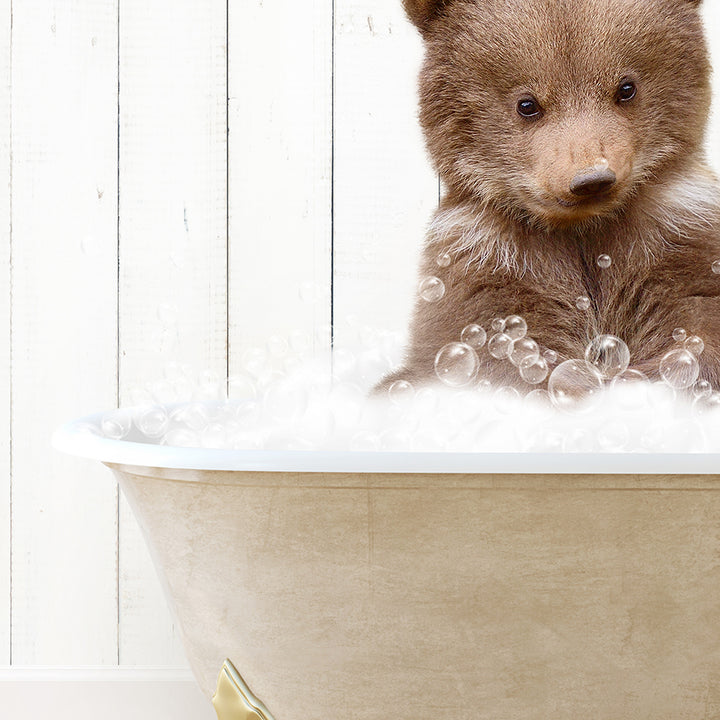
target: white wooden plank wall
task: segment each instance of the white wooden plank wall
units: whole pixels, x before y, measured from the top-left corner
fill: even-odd
[[[427,164],[416,116],[416,76],[422,52],[420,38],[402,15],[400,0],[250,0],[226,4],[224,0],[114,0],[15,0],[11,42],[11,0],[0,0],[0,201],[0,519],[0,665],[182,665],[185,661],[137,526],[104,468],[51,452],[46,441],[56,424],[80,414],[135,401],[142,385],[161,380],[170,361],[223,375],[244,370],[244,351],[263,345],[271,335],[308,337],[318,352],[329,347],[331,310],[335,320],[335,347],[349,347],[365,325],[403,329],[412,305],[418,249],[439,194],[437,180]],[[704,10],[711,26],[716,67],[720,67],[720,9],[708,1]],[[720,117],[715,113],[708,149],[720,166]],[[10,574],[10,471],[12,450],[12,580]],[[12,171],[12,214],[7,188]],[[12,323],[12,373],[8,349]]]
[[[120,399],[125,404],[136,402],[134,391],[150,382],[150,390],[163,379],[171,362],[189,365],[196,373],[207,370],[224,379],[226,372],[227,343],[226,54],[225,0],[196,2],[121,0],[119,24],[120,42],[120,185],[119,264]],[[119,659],[124,664],[175,665],[185,661],[144,543],[124,497],[120,504],[120,638]],[[160,389],[165,396],[171,388]]]
[[[229,134],[230,310],[230,367],[232,375],[246,371],[245,353],[253,348],[265,350],[269,337],[292,338],[295,348],[300,342],[319,351],[330,347],[331,222],[332,25],[333,0],[294,2],[253,0],[229,5],[230,46],[229,51]],[[276,364],[283,358],[268,354]]]
[[[11,277],[10,270],[10,186],[11,169],[10,150],[11,114],[10,110],[11,26],[10,0],[1,0],[0,5],[0,665],[10,663],[10,567],[11,543],[10,520],[11,491],[10,480],[10,435],[11,429],[10,394]]]
[[[117,84],[116,3],[27,0],[13,4],[12,33],[12,542],[12,663],[17,664],[104,664],[117,662],[116,491],[101,468],[50,452],[47,444],[52,430],[67,417],[111,406],[116,402],[117,278],[116,229]]]

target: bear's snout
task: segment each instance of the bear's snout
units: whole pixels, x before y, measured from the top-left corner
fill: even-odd
[[[584,197],[598,195],[607,191],[615,184],[617,179],[615,173],[610,169],[606,167],[595,167],[585,169],[577,173],[570,183],[570,192],[574,195]]]

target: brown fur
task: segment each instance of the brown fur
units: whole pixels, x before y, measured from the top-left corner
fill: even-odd
[[[447,292],[439,302],[416,301],[405,367],[382,381],[380,389],[399,378],[420,382],[434,378],[433,357],[444,344],[458,340],[465,325],[478,322],[490,332],[491,319],[519,313],[528,321],[528,335],[563,358],[582,357],[588,341],[600,333],[619,335],[629,346],[633,366],[656,378],[661,356],[675,345],[670,334],[678,326],[705,339],[701,376],[720,386],[720,276],[711,273],[711,264],[720,258],[720,195],[716,179],[705,163],[702,146],[710,105],[709,60],[696,1],[673,0],[403,0],[410,17],[422,31],[427,53],[420,80],[420,116],[429,151],[447,191],[430,229],[419,274],[443,279]],[[618,178],[608,195],[586,202],[571,193],[570,183],[577,174],[601,161]],[[526,386],[510,362],[493,360],[483,349],[481,374],[497,383]],[[540,119],[521,118],[516,109],[518,99],[532,93],[544,110]],[[617,103],[616,88],[628,77],[636,83],[637,95],[627,103]],[[612,268],[600,270],[595,259],[604,252],[612,257]],[[449,250],[453,260],[449,268],[438,267],[436,257]],[[578,310],[575,300],[583,294],[592,300],[591,310]]]

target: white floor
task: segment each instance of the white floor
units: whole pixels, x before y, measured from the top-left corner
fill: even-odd
[[[15,720],[38,720],[42,718],[63,720],[217,720],[212,704],[199,690],[189,672],[158,669],[134,669],[118,668],[80,669],[0,668],[0,717]]]

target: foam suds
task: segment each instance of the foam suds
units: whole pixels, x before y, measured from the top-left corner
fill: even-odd
[[[532,380],[548,371],[548,360],[538,354],[526,334],[516,338],[516,364],[522,377],[524,368],[530,376],[525,396],[511,387],[493,388],[474,377],[465,384],[472,371],[467,356],[481,351],[469,345],[439,352],[438,382],[417,388],[405,381],[395,383],[383,397],[368,395],[374,384],[400,361],[404,343],[398,335],[368,329],[360,335],[368,342],[351,350],[339,350],[323,362],[303,359],[309,346],[294,354],[288,341],[271,337],[266,349],[253,348],[242,354],[242,372],[226,380],[206,372],[194,378],[186,367],[170,364],[163,378],[131,393],[132,406],[106,413],[100,426],[87,429],[111,438],[184,447],[296,450],[507,452],[707,452],[720,450],[720,395],[702,381],[695,383],[692,354],[682,345],[673,351],[681,362],[665,381],[652,383],[627,367],[624,345],[616,340],[594,340],[585,359],[570,360],[553,367],[549,391],[533,389]],[[446,362],[452,350],[459,359],[459,370]],[[573,391],[579,381],[582,388],[580,395]],[[510,329],[522,324],[515,320],[509,323]],[[473,327],[472,338],[483,335]],[[498,362],[511,362],[511,354]]]

